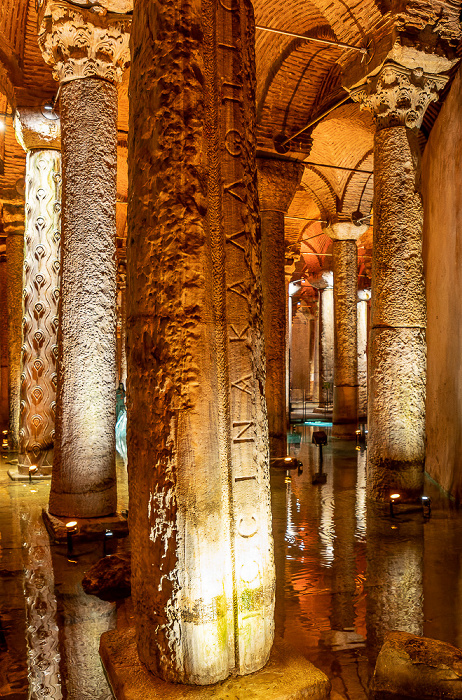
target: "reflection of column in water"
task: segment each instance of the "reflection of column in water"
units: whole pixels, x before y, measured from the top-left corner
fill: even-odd
[[[96,700],[112,700],[112,695],[105,679],[99,657],[99,643],[101,635],[116,626],[116,609],[114,603],[104,602],[93,596],[87,596],[82,589],[81,583],[83,572],[98,560],[98,552],[94,551],[89,555],[82,556],[79,560],[79,565],[72,564],[66,558],[53,551],[52,555],[59,619],[62,680],[65,685],[65,696],[67,700],[81,700],[89,698]]]
[[[334,452],[333,459],[334,468],[333,477],[335,496],[335,507],[333,515],[335,533],[332,568],[332,599],[331,622],[332,629],[341,630],[353,628],[355,621],[354,598],[356,588],[355,581],[355,564],[354,547],[355,527],[356,523],[355,514],[356,459],[346,460],[344,456],[337,458]]]
[[[324,448],[324,453],[323,470],[327,475],[327,483],[319,487],[321,516],[320,517],[319,533],[321,561],[324,566],[331,567],[334,557],[334,541],[335,537],[334,514],[334,497],[333,474],[332,455],[331,451]],[[313,446],[317,450],[320,448]]]
[[[356,492],[356,527],[355,538],[360,541],[364,541],[366,537],[366,472],[367,452],[365,449],[357,450],[357,469]]]
[[[367,507],[367,606],[366,617],[368,649],[371,660],[374,660],[382,644],[385,633],[391,630],[398,630],[418,635],[423,633],[423,522],[420,512],[399,515],[392,520],[376,504],[369,501]]]
[[[276,576],[275,599],[275,634],[280,637],[284,636],[285,626],[285,574],[286,552],[285,536],[286,530],[286,516],[285,518],[287,496],[286,491],[283,487],[283,475],[275,472],[271,475],[272,485],[271,492],[272,510],[273,516],[272,520],[273,526],[274,550]]]
[[[26,638],[28,653],[29,700],[41,700],[46,697],[56,700],[61,700],[62,696],[59,671],[60,659],[57,620],[57,606],[54,591],[54,581],[49,539],[39,513],[34,515],[24,512],[21,515],[21,533],[23,541],[24,575],[24,588],[26,611]]]

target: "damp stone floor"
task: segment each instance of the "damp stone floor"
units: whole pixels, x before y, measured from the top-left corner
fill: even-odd
[[[284,472],[273,470],[271,475],[277,585],[276,590],[276,632],[329,676],[333,684],[332,700],[365,700],[371,671],[386,630],[397,629],[433,637],[462,648],[462,513],[428,480],[425,491],[432,499],[431,518],[425,517],[421,509],[396,513],[392,519],[388,512],[373,512],[366,508],[365,488],[366,450],[331,438],[329,426],[295,425],[289,435],[290,453],[303,461],[303,472],[286,481]],[[110,700],[111,696],[97,653],[101,633],[116,626],[118,611],[120,626],[128,616],[126,607],[85,595],[80,582],[86,570],[102,556],[102,543],[89,543],[70,561],[63,546],[51,545],[41,518],[41,510],[48,500],[49,482],[13,483],[7,475],[11,455],[3,455],[0,464],[0,697],[9,700]],[[325,429],[329,436],[323,462],[326,484],[312,485],[313,476],[318,470],[318,449],[311,441],[313,429]],[[118,459],[119,510],[128,508],[126,469]]]

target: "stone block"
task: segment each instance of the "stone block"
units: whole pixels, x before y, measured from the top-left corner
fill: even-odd
[[[105,601],[114,601],[129,596],[131,591],[131,556],[129,552],[121,552],[104,557],[101,559],[88,570],[82,581],[82,585],[85,592],[90,595],[94,595]]]
[[[194,700],[257,700],[261,698],[268,700],[321,700],[330,696],[331,684],[327,676],[279,638],[275,640],[268,664],[260,671],[244,676],[233,676],[220,683],[209,686],[197,686],[167,683],[152,675],[140,661],[137,653],[134,628],[108,631],[101,636],[100,653],[103,665],[116,700]]]
[[[369,700],[396,700],[400,698],[415,698],[419,700],[430,700],[435,698],[462,699],[462,651],[445,642],[397,631],[388,633],[378,656],[370,688]]]
[[[66,523],[73,520],[77,522],[78,531],[73,537],[74,541],[86,540],[102,539],[106,530],[112,531],[115,538],[120,538],[128,536],[128,523],[126,518],[118,512],[108,516],[97,518],[83,518],[61,517],[55,516],[48,512],[48,508],[42,508],[42,517],[47,530],[51,538],[56,542],[65,542],[67,537]]]

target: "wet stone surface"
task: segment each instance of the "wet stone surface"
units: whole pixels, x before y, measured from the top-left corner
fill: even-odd
[[[330,439],[324,450],[323,470],[327,475],[327,484],[314,486],[311,479],[317,468],[318,450],[311,442],[312,426],[296,426],[301,439],[289,440],[291,454],[304,462],[303,474],[292,471],[292,480],[286,484],[284,471],[274,469],[271,474],[273,519],[277,572],[276,631],[293,647],[329,676],[333,687],[332,700],[365,700],[373,667],[387,631],[395,629],[440,640],[462,648],[460,580],[462,515],[427,482],[426,489],[432,499],[432,518],[424,519],[421,509],[398,508],[393,519],[386,510],[367,512],[365,493],[365,451],[356,451],[354,445]],[[116,626],[116,605],[85,594],[81,582],[84,574],[102,557],[102,543],[81,543],[79,557],[67,557],[65,545],[51,545],[39,515],[48,498],[49,483],[14,483],[7,477],[7,459],[0,462],[0,697],[12,700],[67,698],[74,700],[108,700],[112,698],[101,668],[98,652],[100,634]],[[119,509],[127,508],[126,473],[119,464]],[[118,626],[128,623],[119,612]],[[120,540],[119,546],[125,547],[127,540]]]

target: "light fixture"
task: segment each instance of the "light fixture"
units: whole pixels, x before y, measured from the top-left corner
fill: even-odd
[[[398,493],[394,493],[390,495],[390,516],[394,518],[394,510],[393,508],[396,503],[400,501],[401,495]]]
[[[7,430],[3,430],[2,433],[2,450],[7,451],[8,449],[8,432]]]
[[[107,554],[107,541],[113,537],[114,535],[113,531],[109,530],[106,529],[104,534],[103,543],[103,556],[105,557]]]
[[[32,476],[34,476],[38,470],[38,466],[36,465],[30,465],[29,468],[29,482],[32,482]]]
[[[430,497],[426,496],[422,496],[421,499],[422,504],[423,514],[425,518],[430,518],[431,516],[431,501]]]
[[[78,533],[78,525],[77,521],[69,521],[66,525],[67,547],[67,554],[70,555],[73,553],[73,542],[72,535]]]

